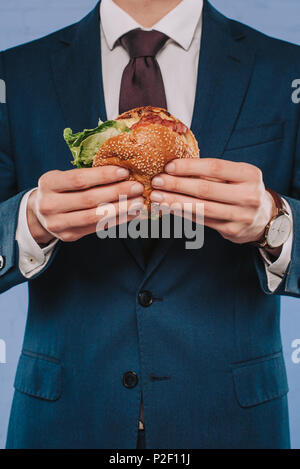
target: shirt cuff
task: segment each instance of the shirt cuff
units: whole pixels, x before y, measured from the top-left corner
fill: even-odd
[[[269,290],[273,292],[278,288],[286,272],[291,260],[291,256],[293,243],[293,228],[289,237],[282,247],[282,250],[280,255],[276,261],[272,263],[268,254],[263,248],[259,249],[260,253],[264,260],[267,278],[267,282]],[[292,229],[293,227],[293,219],[291,207],[285,199],[282,199],[284,203],[285,207],[292,222]]]
[[[37,188],[34,188],[25,194],[22,199],[20,206],[16,234],[16,239],[19,249],[19,268],[22,274],[25,278],[29,279],[41,271],[47,264],[50,259],[58,240],[59,239],[54,240],[44,248],[41,248],[32,236],[28,226],[27,217],[27,204],[30,194]]]

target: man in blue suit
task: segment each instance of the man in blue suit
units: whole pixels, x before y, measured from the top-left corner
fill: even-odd
[[[82,21],[41,39],[0,53],[0,77],[6,83],[6,103],[0,104],[0,292],[28,280],[30,300],[25,336],[15,380],[15,390],[7,441],[7,448],[131,448],[139,447],[154,448],[289,448],[289,432],[287,398],[288,388],[280,334],[280,295],[300,296],[300,165],[299,106],[292,97],[292,85],[299,76],[299,47],[273,39],[218,13],[206,0],[156,0],[151,2],[138,0],[102,0]],[[135,205],[143,202],[142,189],[116,167],[70,170],[70,155],[62,137],[62,130],[69,125],[75,131],[95,127],[99,116],[104,120],[117,116],[121,76],[130,57],[118,39],[136,28],[159,30],[168,38],[155,60],[160,67],[169,111],[190,125],[199,143],[201,159],[193,161],[175,161],[153,183],[152,201],[191,203],[193,217],[197,201],[205,204],[205,241],[201,250],[185,250],[185,238],[158,239],[146,261],[139,239],[100,239],[95,235],[98,203],[116,203],[118,194],[126,194]]]

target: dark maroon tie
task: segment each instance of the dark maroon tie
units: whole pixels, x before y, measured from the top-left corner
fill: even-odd
[[[119,110],[120,114],[136,107],[150,105],[156,107],[161,107],[167,109],[165,90],[160,68],[155,57],[158,52],[164,45],[169,38],[164,34],[158,31],[145,31],[138,28],[127,33],[120,38],[118,42],[126,49],[130,57],[130,60],[123,73],[120,93]],[[146,263],[148,262],[155,244],[155,239],[149,238],[141,238],[143,252]],[[150,226],[150,220],[149,218],[148,233]]]
[[[145,31],[138,28],[127,33],[120,38],[119,42],[127,51],[130,57],[130,60],[123,73],[121,85],[119,107],[119,112],[122,113],[136,107],[150,105],[156,107],[167,108],[165,92],[163,81],[160,68],[155,56],[164,45],[168,39],[166,35],[158,31]]]

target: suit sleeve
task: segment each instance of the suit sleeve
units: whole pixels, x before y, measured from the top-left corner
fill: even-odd
[[[298,118],[297,135],[295,149],[295,158],[293,178],[290,198],[283,194],[282,196],[288,203],[292,211],[293,223],[293,239],[291,257],[289,265],[282,280],[275,291],[270,291],[266,274],[264,262],[261,256],[256,252],[254,257],[260,283],[263,290],[266,294],[275,294],[289,296],[300,297],[300,123]]]
[[[18,258],[19,256],[18,245],[15,239],[20,205],[23,197],[27,191],[18,192],[18,188],[13,155],[13,147],[9,122],[9,105],[6,92],[4,53],[0,53],[0,84],[1,88],[0,113],[0,254],[1,258],[0,269],[0,293],[1,293],[18,284],[27,281],[20,271]]]

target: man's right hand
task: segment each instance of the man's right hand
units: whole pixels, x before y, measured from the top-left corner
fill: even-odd
[[[95,168],[77,169],[65,171],[50,171],[40,177],[37,191],[33,191],[29,198],[27,208],[27,216],[28,224],[31,234],[38,244],[45,245],[56,238],[66,242],[76,241],[82,237],[95,232],[97,224],[103,215],[97,214],[97,207],[101,204],[114,204],[116,216],[116,224],[118,224],[120,216],[140,210],[143,206],[144,202],[142,195],[144,188],[142,184],[134,181],[125,181],[130,174],[126,169],[115,166],[104,166]],[[119,195],[127,196],[128,203],[119,202]],[[128,222],[136,216],[132,214],[127,216]]]

